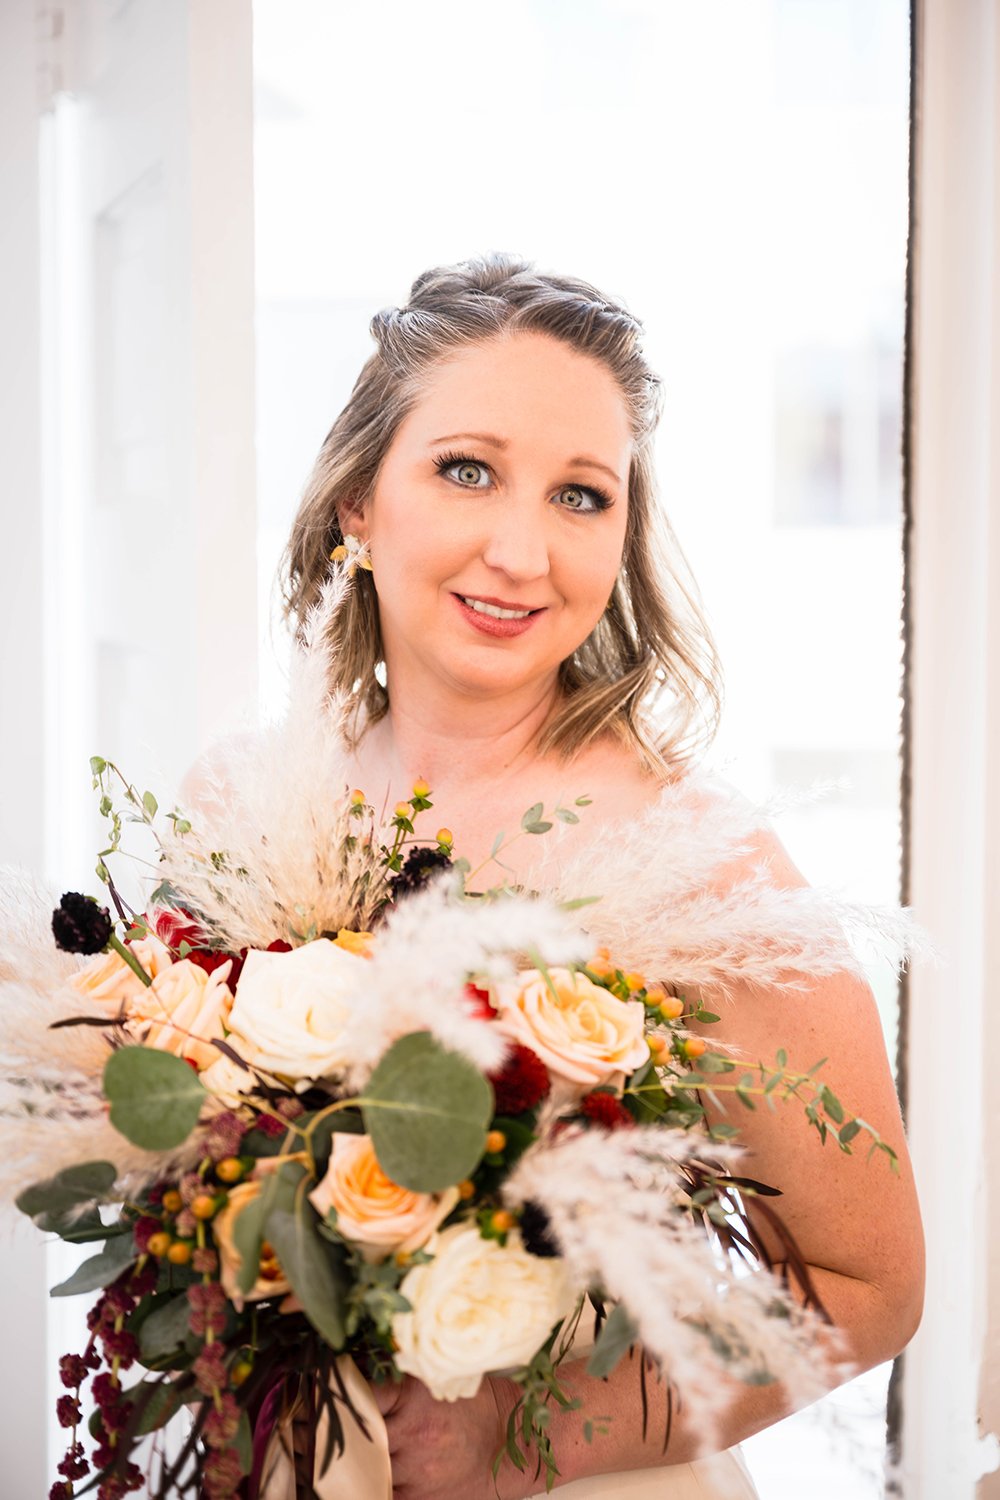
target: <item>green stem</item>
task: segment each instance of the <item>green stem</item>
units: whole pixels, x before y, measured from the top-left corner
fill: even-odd
[[[148,988],[152,983],[151,977],[125,945],[120,941],[116,934],[112,933],[107,944],[108,948],[116,952],[141,981]]]

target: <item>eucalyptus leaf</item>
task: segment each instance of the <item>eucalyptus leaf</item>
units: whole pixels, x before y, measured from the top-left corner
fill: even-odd
[[[15,1200],[18,1208],[33,1219],[43,1214],[62,1215],[74,1209],[106,1200],[113,1190],[117,1175],[115,1165],[106,1161],[93,1161],[66,1168],[52,1177],[23,1190]]]
[[[402,1037],[388,1050],[369,1080],[361,1104],[365,1125],[383,1172],[400,1186],[419,1192],[438,1192],[471,1175],[482,1157],[493,1106],[493,1091],[484,1076],[466,1058],[442,1048],[429,1032],[417,1032]]]
[[[310,1323],[335,1350],[342,1349],[346,1338],[344,1318],[347,1287],[343,1275],[338,1275],[334,1256],[317,1232],[318,1216],[303,1195],[299,1196],[292,1209],[279,1207],[271,1211],[266,1220],[267,1234],[283,1270]]]
[[[822,1085],[822,1102],[827,1113],[834,1122],[839,1125],[844,1121],[845,1117],[843,1108],[837,1097],[828,1086]]]
[[[118,1236],[108,1240],[103,1250],[83,1262],[71,1276],[51,1289],[50,1297],[64,1297],[103,1289],[118,1277],[138,1257],[132,1236]]]
[[[257,1279],[263,1235],[263,1218],[267,1206],[263,1192],[244,1206],[235,1217],[232,1231],[234,1248],[241,1259],[237,1279],[238,1290],[245,1295],[249,1293]]]
[[[240,1412],[239,1424],[232,1445],[240,1462],[241,1472],[245,1475],[250,1473],[253,1461],[253,1436],[248,1413],[245,1409]]]
[[[125,1046],[112,1053],[105,1065],[103,1079],[104,1092],[111,1105],[110,1121],[132,1144],[148,1150],[169,1150],[183,1143],[197,1124],[201,1109],[208,1096],[194,1071],[186,1062],[168,1053],[142,1046]]]
[[[608,1376],[638,1337],[638,1326],[621,1303],[615,1305],[602,1327],[588,1362],[587,1371],[589,1375],[601,1378]]]
[[[543,803],[540,802],[535,804],[524,813],[521,820],[521,825],[522,829],[528,830],[530,825],[536,823],[542,818],[543,812]]]
[[[191,1308],[186,1294],[182,1293],[164,1302],[148,1315],[142,1323],[139,1333],[140,1354],[146,1362],[158,1361],[182,1349],[190,1329]]]

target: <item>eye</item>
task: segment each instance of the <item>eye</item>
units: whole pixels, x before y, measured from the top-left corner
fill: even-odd
[[[614,503],[610,496],[596,488],[580,486],[565,486],[557,493],[562,507],[576,512],[589,513],[606,510]]]
[[[489,482],[489,471],[483,463],[462,455],[446,454],[435,460],[438,474],[450,474],[452,470],[456,471],[455,481],[466,488],[484,488]]]

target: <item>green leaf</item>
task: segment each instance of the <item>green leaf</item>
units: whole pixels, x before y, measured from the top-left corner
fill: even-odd
[[[183,1143],[195,1127],[207,1094],[194,1071],[186,1062],[168,1053],[141,1046],[125,1046],[113,1053],[105,1065],[103,1079],[104,1092],[111,1105],[110,1121],[132,1144],[148,1150],[169,1150]]]
[[[493,859],[499,851],[502,846],[505,834],[501,831],[496,837],[491,848],[489,859]]]
[[[787,1066],[787,1051],[783,1048],[778,1050],[776,1057],[776,1064],[778,1068],[784,1070]]]
[[[124,1269],[136,1260],[137,1253],[132,1236],[117,1236],[108,1240],[102,1251],[84,1261],[70,1277],[50,1290],[50,1297],[63,1297],[103,1289],[118,1277]]]
[[[568,809],[560,807],[555,808],[555,816],[561,821],[568,824],[578,824],[580,821],[579,816]]]
[[[158,803],[153,793],[147,790],[143,795],[142,802],[144,810],[150,818],[155,818],[158,808]]]
[[[263,1225],[265,1212],[268,1206],[268,1190],[266,1185],[261,1193],[244,1206],[236,1216],[233,1228],[233,1245],[241,1261],[237,1281],[238,1289],[245,1295],[251,1291],[257,1279],[263,1235]]]
[[[839,1140],[842,1145],[846,1145],[860,1133],[861,1127],[857,1120],[846,1122],[839,1130]]]
[[[728,1140],[737,1136],[739,1132],[735,1126],[725,1123],[718,1123],[710,1126],[708,1133],[713,1140]]]
[[[602,898],[598,896],[583,897],[573,898],[559,903],[561,909],[567,911],[574,911],[599,902]]]
[[[731,1060],[720,1055],[706,1052],[697,1061],[697,1073],[706,1075],[727,1073],[735,1071],[735,1065]]]
[[[827,1113],[834,1122],[839,1125],[844,1121],[845,1117],[843,1108],[837,1097],[827,1085],[822,1086],[822,1102]]]
[[[148,1363],[161,1360],[183,1348],[190,1329],[190,1318],[191,1308],[186,1295],[182,1293],[159,1306],[144,1319],[139,1332],[140,1349],[143,1360]]]
[[[242,1474],[246,1475],[250,1473],[253,1461],[253,1437],[248,1413],[244,1409],[240,1414],[239,1425],[232,1445],[240,1462]]]
[[[90,766],[91,772],[94,777],[99,777],[107,770],[107,764],[106,760],[99,756],[92,756],[90,759]]]
[[[580,807],[586,807],[592,805],[592,799],[586,796],[580,796],[575,799],[574,805]]]
[[[521,822],[521,828],[527,831],[530,825],[538,822],[542,817],[544,809],[543,803],[538,802],[526,811],[522,817]]]
[[[181,1408],[184,1403],[172,1381],[163,1379],[154,1381],[141,1380],[127,1390],[127,1396],[139,1406],[141,1413],[134,1429],[136,1437],[146,1435],[162,1428]]]
[[[524,827],[527,833],[535,835],[540,835],[550,831],[553,825],[551,821],[537,821],[530,824],[525,824]]]
[[[336,1350],[343,1348],[346,1338],[344,1317],[347,1287],[346,1279],[339,1271],[339,1263],[317,1231],[318,1215],[301,1192],[296,1196],[292,1209],[278,1206],[269,1213],[266,1220],[266,1234],[294,1292],[301,1302],[306,1316],[318,1333]]]
[[[471,1175],[482,1157],[493,1104],[492,1088],[482,1074],[465,1058],[442,1048],[429,1032],[418,1032],[402,1037],[386,1052],[366,1087],[361,1103],[365,1125],[380,1165],[388,1177],[401,1186],[420,1192],[438,1192]]]
[[[594,1346],[587,1365],[587,1374],[601,1378],[608,1376],[638,1337],[638,1326],[620,1302],[614,1306],[603,1326]]]
[[[703,1009],[698,1009],[694,1014],[696,1019],[704,1023],[716,1023],[722,1019],[719,1015]]]
[[[114,1187],[117,1175],[115,1165],[106,1161],[93,1161],[66,1168],[52,1177],[23,1190],[16,1199],[16,1206],[24,1213],[34,1219],[41,1215],[64,1215],[77,1208],[107,1200]]]

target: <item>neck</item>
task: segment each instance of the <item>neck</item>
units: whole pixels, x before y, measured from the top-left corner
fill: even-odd
[[[411,692],[403,681],[391,693],[389,714],[371,732],[371,749],[378,755],[391,785],[405,785],[422,775],[437,792],[458,791],[470,784],[495,783],[537,757],[537,741],[558,697],[555,680],[501,699],[483,699]]]

